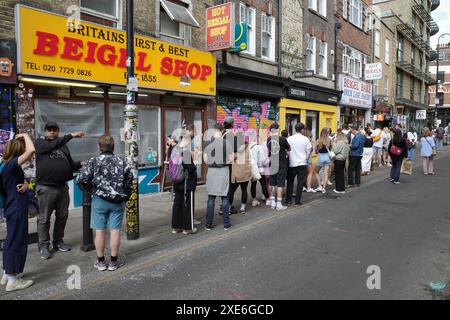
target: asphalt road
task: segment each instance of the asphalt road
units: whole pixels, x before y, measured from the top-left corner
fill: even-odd
[[[254,218],[247,223],[225,231],[221,228],[188,237],[183,241],[161,248],[158,252],[142,251],[127,267],[90,282],[83,282],[81,290],[67,291],[52,298],[73,299],[280,299],[444,299],[450,296],[445,290],[438,294],[430,293],[429,281],[450,281],[450,153],[436,160],[436,176],[424,176],[417,167],[413,176],[402,175],[400,185],[391,184],[386,177],[381,177],[358,188],[339,198],[325,197],[300,207],[292,207],[285,212],[272,212],[258,216],[257,209],[253,211]],[[367,280],[372,274],[367,272],[370,266],[379,267],[381,289],[368,289]]]

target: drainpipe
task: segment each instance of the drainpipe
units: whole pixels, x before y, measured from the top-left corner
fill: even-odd
[[[281,77],[282,75],[282,66],[281,62],[282,46],[282,8],[283,2],[282,0],[278,0],[278,19],[277,17],[278,23],[278,70],[278,77]]]

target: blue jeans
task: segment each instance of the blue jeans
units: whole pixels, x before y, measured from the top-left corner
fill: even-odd
[[[402,162],[403,158],[392,157],[392,164],[391,171],[390,175],[391,179],[394,179],[394,182],[398,182],[400,178],[400,174]]]
[[[214,195],[208,195],[207,211],[206,222],[206,227],[212,227],[214,218],[214,212],[216,196]],[[228,197],[226,196],[221,196],[222,204],[222,214],[223,224],[225,228],[229,228],[231,226],[229,214],[229,204]]]
[[[415,148],[410,148],[412,149],[408,149],[407,152],[407,158],[411,160],[415,159],[414,158],[415,152]]]
[[[438,150],[442,150],[443,148],[443,139],[437,139],[436,137],[435,142],[437,151]]]

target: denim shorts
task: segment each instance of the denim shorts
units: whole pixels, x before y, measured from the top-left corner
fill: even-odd
[[[326,165],[330,165],[331,163],[330,157],[329,157],[328,153],[318,153],[317,159],[316,161],[316,165],[322,167],[324,167]]]
[[[94,194],[92,201],[91,228],[94,230],[104,230],[107,228],[110,230],[120,230],[122,226],[122,223],[124,215],[124,211],[126,202],[119,203],[115,203],[107,201],[95,195]]]

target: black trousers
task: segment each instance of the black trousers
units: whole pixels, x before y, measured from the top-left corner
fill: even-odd
[[[339,191],[345,191],[345,165],[346,161],[344,160],[334,160],[335,168],[335,178],[336,190]]]
[[[262,175],[261,178],[262,179],[256,180],[251,182],[251,192],[252,198],[256,199],[256,192],[257,182],[259,181],[261,186],[262,192],[265,198],[267,199],[271,198],[270,197],[267,187],[267,176]]]
[[[362,156],[351,156],[349,157],[348,178],[348,184],[352,186],[355,182],[357,186],[361,184],[361,162]]]
[[[230,186],[228,196],[230,206],[232,206],[234,199],[234,194],[240,185],[242,197],[241,198],[241,202],[242,204],[246,204],[247,203],[248,195],[248,190],[247,192],[249,181],[245,181],[247,182],[237,183],[231,183]]]
[[[288,169],[287,178],[287,180],[286,203],[291,203],[292,199],[293,191],[293,186],[295,178],[297,177],[297,189],[295,199],[295,203],[299,205],[301,201],[302,191],[303,186],[306,179],[307,170],[307,166],[303,164],[303,166],[291,167]]]
[[[176,229],[189,230],[195,229],[193,223],[195,206],[194,197],[194,191],[188,191],[185,196],[184,183],[174,185],[175,196],[173,205],[172,216],[172,228]]]

